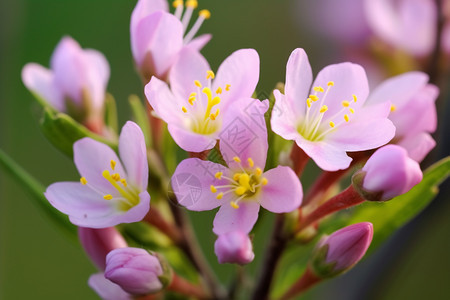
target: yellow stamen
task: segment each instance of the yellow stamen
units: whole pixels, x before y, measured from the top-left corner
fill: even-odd
[[[357,103],[357,96],[353,94],[352,96],[355,103],[356,101]]]
[[[346,113],[344,116],[345,121],[348,122],[349,122],[349,117]]]
[[[216,193],[217,191],[216,187],[212,185],[211,184],[210,189],[212,193]]]
[[[211,114],[210,117],[210,118],[213,122],[216,118],[214,114]]]
[[[258,177],[259,176],[263,173],[261,169],[260,168],[256,168],[255,173]]]
[[[115,181],[119,181],[120,179],[120,174],[116,173],[111,176]]]
[[[223,198],[223,193],[221,193],[223,192],[219,193],[216,197],[217,200],[219,200]]]
[[[186,7],[197,8],[198,4],[198,1],[196,0],[187,0],[186,3]]]
[[[195,102],[196,98],[195,96],[190,96],[188,100],[188,101],[190,105],[194,105],[194,100]]]
[[[350,102],[345,100],[343,101],[342,102],[342,106],[345,107],[349,107],[350,106]]]
[[[246,189],[244,190],[250,190],[251,188],[249,184],[250,182],[250,176],[247,174],[245,173],[241,175],[239,179],[239,185],[244,188]]]
[[[240,186],[235,189],[235,193],[239,196],[243,195],[246,191],[246,188],[242,187],[244,186]]]
[[[233,175],[233,179],[236,181],[238,181],[241,174],[240,173],[236,173]]]
[[[211,16],[211,14],[209,10],[205,9],[204,9],[199,12],[199,16],[203,17],[205,19],[209,19]]]
[[[334,86],[334,81],[329,81],[327,84],[327,86]]]
[[[231,201],[230,204],[232,208],[237,209],[239,208],[239,206],[235,201]]]
[[[187,111],[186,107],[183,106],[182,109],[183,112],[186,113],[187,113]]]
[[[121,179],[120,182],[125,186],[123,187],[127,187],[127,183],[126,179]]]
[[[315,101],[319,100],[318,96],[314,95],[309,95],[309,97],[312,101],[316,102]]]
[[[317,86],[313,88],[314,91],[319,92],[324,92],[324,90],[321,86]]]
[[[356,111],[352,108],[349,108],[350,113],[354,114],[355,112]]]
[[[254,165],[254,160],[253,162],[252,158],[248,158],[247,160],[249,165],[249,167],[253,167]]]
[[[325,105],[324,105],[320,108],[319,112],[321,113],[325,113],[328,109],[329,108]]]
[[[226,84],[225,89],[227,91],[229,91],[231,87],[231,85],[230,84]]]
[[[172,4],[174,8],[176,8],[181,5],[183,5],[183,0],[175,0]]]
[[[116,165],[116,164],[117,163],[113,160],[110,161],[111,169],[114,170]]]
[[[220,97],[216,96],[217,97],[212,98],[212,93],[210,89],[205,87],[206,88],[203,88],[202,92],[207,95],[208,99],[208,101],[207,108],[206,108],[204,120],[206,121],[211,114],[211,111],[214,106],[220,103],[221,100]]]
[[[114,197],[112,195],[108,194],[106,195],[105,195],[102,197],[106,200],[110,200]]]
[[[223,172],[218,172],[215,174],[215,178],[219,179],[220,180],[223,174]]]
[[[209,70],[205,73],[207,73],[206,79],[214,79],[215,77],[215,75],[213,71],[211,70]]]
[[[390,108],[390,111],[393,112],[397,109],[395,105],[392,104]]]
[[[87,181],[85,177],[81,177],[80,180],[80,181],[82,185],[86,185],[87,183]]]
[[[216,91],[216,94],[222,94],[222,88],[220,87],[218,87]]]
[[[268,179],[266,178],[262,178],[261,183],[263,185],[267,185],[268,183]]]
[[[201,81],[195,80],[194,83],[197,87],[201,88],[202,86],[200,82]]]
[[[307,98],[306,102],[308,107],[310,108],[312,104],[312,102],[311,98]]]
[[[110,182],[113,187],[117,189],[122,196],[127,199],[134,205],[136,205],[137,204],[139,200],[136,195],[125,190],[120,186],[118,184],[112,177],[109,171],[108,170],[104,170],[102,173],[102,176]]]
[[[234,158],[233,156],[233,160],[238,163],[242,162],[241,161],[239,157],[235,156]]]
[[[331,121],[330,120],[329,125],[330,127],[334,128],[335,127],[335,123]]]

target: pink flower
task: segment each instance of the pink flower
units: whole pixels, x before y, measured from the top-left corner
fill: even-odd
[[[345,63],[327,66],[320,71],[310,89],[313,80],[311,68],[306,54],[303,49],[296,49],[292,53],[287,64],[285,94],[281,94],[279,90],[274,91],[276,102],[271,118],[272,130],[285,139],[294,140],[303,151],[316,162],[319,167],[328,171],[334,171],[347,168],[352,160],[345,152],[350,151],[361,151],[378,147],[388,142],[394,137],[395,127],[387,118],[389,105],[383,109],[371,110],[362,108],[369,92],[367,79],[363,68],[357,64]]]
[[[131,300],[135,298],[123,290],[120,286],[105,278],[104,273],[98,273],[90,276],[89,281],[88,279],[88,284],[102,299],[107,300]]]
[[[169,79],[170,87],[164,82],[154,76],[144,89],[147,98],[157,115],[167,123],[169,132],[177,144],[186,151],[199,152],[213,148],[226,123],[235,118],[235,115],[229,113],[230,109],[244,98],[248,98],[252,96],[259,78],[259,57],[256,51],[252,49],[244,49],[236,51],[225,60],[218,69],[217,76],[211,71],[208,63],[200,53],[189,48],[185,48],[181,52],[171,71]]]
[[[100,270],[104,270],[106,266],[106,255],[111,251],[117,248],[123,248],[128,246],[125,240],[115,227],[111,227],[99,229],[96,229],[80,227],[79,226],[78,231],[79,240],[85,251],[93,262]]]
[[[385,201],[405,193],[421,181],[423,176],[419,164],[408,156],[407,152],[402,147],[394,145],[387,145],[377,150],[369,159],[361,170],[362,177],[362,182],[356,182],[357,187],[360,189],[367,200],[376,201]]]
[[[414,55],[421,56],[429,54],[432,50],[435,42],[437,18],[437,11],[435,1],[431,0],[365,0],[365,14],[369,25],[375,34],[383,40],[393,46],[404,50]]]
[[[179,164],[172,178],[171,183],[179,203],[190,210],[197,211],[210,210],[220,206],[215,218],[213,231],[219,236],[236,230],[248,235],[257,219],[260,206],[275,213],[283,213],[292,211],[300,206],[302,198],[302,188],[300,182],[295,174],[290,168],[282,166],[263,172],[265,165],[268,146],[267,141],[267,134],[263,116],[267,108],[267,101],[261,102],[250,99],[241,99],[232,106],[230,111],[236,118],[224,126],[228,129],[222,136],[220,142],[220,150],[228,167],[208,161],[203,161],[196,158],[186,159]],[[246,116],[238,113],[246,110],[250,106],[257,108]],[[256,122],[262,117],[262,124]],[[238,132],[243,132],[238,136],[234,136]]]
[[[68,215],[73,224],[83,227],[94,228],[104,228],[114,226],[121,223],[128,223],[140,221],[149,210],[150,196],[147,191],[148,177],[148,167],[144,137],[140,128],[134,123],[129,121],[124,126],[119,138],[119,145],[120,161],[114,151],[106,145],[89,138],[84,138],[74,143],[74,162],[81,176],[80,182],[60,182],[50,185],[46,190],[45,195],[49,201],[55,208]]]
[[[236,263],[242,265],[250,263],[254,258],[252,243],[248,235],[240,231],[233,231],[225,233],[219,236],[215,243],[214,247],[217,258],[218,256],[219,263]]]
[[[182,0],[177,0],[172,3],[175,8],[175,15],[169,14],[168,4],[166,0],[139,0],[132,14],[130,27],[131,45],[133,55],[136,66],[148,83],[153,75],[163,80],[166,80],[170,69],[177,57],[180,51],[185,47],[189,47],[198,51],[202,49],[212,37],[208,34],[202,35],[194,39],[193,38],[200,28],[204,20],[210,18],[210,12],[207,10],[200,10],[198,19],[192,27],[189,32],[186,32],[194,9],[198,6],[197,0],[190,0],[186,1],[186,8],[183,15],[184,4]]]
[[[164,274],[163,269],[159,260],[157,257],[152,255],[144,249],[136,248],[121,248],[111,251],[106,258],[106,264],[105,277],[120,286],[125,291],[134,295],[143,295],[159,291],[163,288],[163,284],[160,279]]]
[[[57,110],[68,113],[75,118],[84,121],[89,121],[93,119],[99,119],[103,120],[102,115],[107,84],[109,79],[110,72],[108,63],[104,56],[98,51],[90,49],[82,49],[76,41],[69,37],[64,37],[59,43],[52,56],[50,64],[51,70],[35,63],[30,63],[25,66],[22,71],[22,80],[27,88],[38,97],[46,101]]]
[[[348,226],[339,230],[324,238],[319,242],[314,251],[312,261],[312,267],[315,274],[322,278],[335,276],[348,270],[361,260],[371,243],[373,235],[373,225],[369,221]]]
[[[379,85],[370,95],[365,105],[368,109],[372,109],[378,105],[391,104],[391,110],[389,118],[397,128],[393,142],[403,147],[407,150],[410,157],[419,162],[424,158],[435,145],[435,142],[430,134],[436,130],[437,122],[437,117],[435,101],[439,94],[439,90],[435,85],[427,83],[429,78],[425,73],[419,72],[408,72],[386,80]]]

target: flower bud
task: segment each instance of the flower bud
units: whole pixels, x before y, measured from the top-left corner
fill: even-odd
[[[134,295],[143,295],[157,292],[164,288],[168,283],[168,273],[162,265],[158,257],[149,253],[146,250],[138,248],[121,248],[111,251],[106,258],[106,264],[105,277],[118,285],[127,292]]]
[[[373,235],[373,225],[368,222],[364,222],[345,227],[322,239],[317,245],[313,253],[311,264],[311,266],[315,274],[322,278],[333,277],[346,271],[353,267],[363,257],[371,243]]]
[[[105,277],[103,273],[97,273],[92,275],[91,275],[88,281],[88,285],[96,292],[101,299],[110,300],[112,299],[117,300],[130,300],[134,299],[133,297],[124,291],[121,287],[107,279]]]
[[[127,243],[119,232],[113,227],[98,229],[79,227],[78,230],[78,236],[82,246],[94,264],[101,270],[105,270],[106,264],[106,257],[109,252],[115,249],[127,247]]]
[[[250,263],[254,259],[254,255],[252,247],[252,243],[248,236],[244,233],[240,231],[232,231],[227,233],[220,235],[219,236],[215,243],[215,252],[218,259],[219,263],[236,263],[242,265]]]
[[[387,145],[377,150],[369,159],[361,171],[357,172],[352,178],[353,184],[358,191],[366,200],[373,201],[386,201],[405,193],[421,181],[423,176],[419,164],[408,156],[407,151],[400,146],[392,145]]]

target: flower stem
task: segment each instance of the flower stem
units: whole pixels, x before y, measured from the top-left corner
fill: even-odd
[[[196,299],[210,299],[211,297],[207,294],[205,292],[200,286],[195,285],[174,273],[170,285],[166,288],[170,291],[172,291],[189,296],[189,297],[193,297]]]
[[[291,288],[279,299],[282,300],[287,300],[299,295],[315,285],[320,282],[321,282],[321,278],[317,277],[310,269],[308,266],[301,278],[291,286]]]
[[[270,243],[266,250],[265,257],[260,274],[261,274],[251,299],[256,300],[263,300],[268,299],[271,283],[272,282],[277,264],[289,241],[289,236],[284,233],[283,231],[285,220],[285,216],[281,214],[276,217],[275,226]]]
[[[292,168],[297,175],[297,176],[301,177],[303,171],[309,159],[309,156],[295,143],[294,142],[291,152],[290,157],[293,163],[293,164]]]
[[[149,212],[144,218],[143,220],[149,224],[155,227],[165,234],[167,236],[176,244],[178,244],[182,239],[181,233],[180,232],[176,226],[165,219],[157,209],[153,208],[149,211]]]
[[[355,189],[350,185],[347,189],[342,192],[329,200],[320,206],[300,221],[298,231],[299,232],[306,228],[317,221],[326,216],[337,211],[357,205],[365,201]]]

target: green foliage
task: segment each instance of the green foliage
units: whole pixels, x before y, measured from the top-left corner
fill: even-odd
[[[147,113],[147,109],[142,103],[139,97],[135,95],[130,95],[128,99],[132,112],[134,121],[137,123],[143,132],[145,139],[145,140],[147,147],[150,147],[152,141],[150,125],[149,119]]]
[[[118,120],[117,107],[116,102],[113,96],[109,93],[107,93],[105,99],[105,114],[104,114],[106,126],[110,128],[114,133],[118,133]]]

